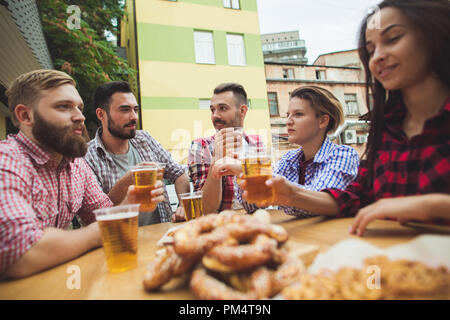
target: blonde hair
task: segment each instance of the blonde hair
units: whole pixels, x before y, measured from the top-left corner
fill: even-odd
[[[66,84],[71,84],[76,87],[76,81],[67,74],[61,71],[46,69],[39,70],[35,70],[21,75],[15,79],[5,93],[5,94],[8,99],[8,107],[12,115],[12,122],[17,127],[19,123],[15,115],[15,109],[18,104],[22,104],[32,106],[36,104],[39,100],[41,91],[57,87]]]
[[[315,86],[304,86],[296,89],[290,94],[290,99],[296,97],[300,99],[304,99],[309,101],[313,109],[318,117],[327,114],[330,118],[329,123],[326,129],[326,134],[334,132],[344,120],[344,116],[342,106],[338,99],[329,91],[323,88]]]

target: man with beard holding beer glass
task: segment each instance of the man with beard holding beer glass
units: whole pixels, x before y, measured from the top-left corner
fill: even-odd
[[[287,152],[277,164],[274,171],[275,175],[283,176],[292,184],[306,190],[320,190],[324,188],[344,188],[355,179],[358,171],[359,157],[355,149],[345,145],[335,145],[326,135],[336,130],[343,119],[343,113],[341,105],[337,98],[328,90],[315,86],[305,86],[298,88],[291,93],[288,109],[286,124],[290,143],[297,144],[300,148]],[[241,163],[230,159],[227,163],[216,164],[212,170],[214,176],[229,174],[239,175],[242,171]],[[308,217],[316,214],[291,206],[280,206],[288,214],[303,217]],[[239,188],[238,197],[247,212],[254,212],[258,207],[242,200],[242,189]],[[265,199],[266,202],[271,203],[272,199]]]
[[[262,142],[260,136],[256,135],[247,135],[241,131],[248,108],[247,94],[242,85],[235,83],[223,83],[216,87],[210,103],[211,117],[211,121],[217,132],[214,136],[203,138],[199,138],[193,141],[189,150],[188,163],[189,173],[194,185],[194,191],[203,190],[203,207],[206,214],[233,208],[233,201],[236,201],[234,190],[235,178],[228,176],[216,178],[212,176],[209,172],[210,167],[217,161],[227,156],[236,157],[236,149],[242,147],[242,143],[252,146],[262,146]],[[184,220],[183,216],[177,216],[177,219]]]
[[[95,138],[88,145],[88,150],[85,159],[95,174],[98,182],[104,192],[108,194],[114,204],[121,202],[129,186],[133,184],[133,173],[130,169],[144,162],[163,163],[165,168],[163,177],[175,185],[177,195],[190,191],[189,180],[183,167],[174,160],[169,152],[147,132],[143,130],[137,130],[137,125],[139,106],[129,84],[124,81],[115,81],[106,83],[98,87],[94,95],[94,103],[97,117],[101,123],[101,127],[97,131]],[[172,218],[172,210],[167,192],[164,185],[164,201],[159,203],[153,212],[140,212],[139,217],[139,226],[163,222],[170,222]],[[178,214],[185,215],[181,205],[177,210]]]
[[[111,207],[113,204],[106,194],[102,192],[91,170],[81,157],[86,153],[87,145],[82,135],[84,129],[83,102],[75,87],[75,81],[68,75],[63,72],[52,70],[37,70],[22,75],[15,79],[6,92],[13,122],[19,129],[18,134],[8,136],[7,140],[0,142],[0,277],[21,278],[57,265],[72,259],[102,244],[98,227],[93,211],[100,208]],[[74,216],[78,216],[85,227],[75,230],[67,230]],[[152,195],[154,201],[162,201],[162,184],[158,184]],[[133,188],[130,189],[123,204],[132,202],[135,196]]]

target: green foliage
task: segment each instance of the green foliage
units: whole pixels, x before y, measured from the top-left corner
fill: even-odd
[[[45,36],[55,69],[63,71],[71,75],[77,81],[77,88],[86,106],[85,110],[86,122],[88,128],[97,123],[94,106],[92,106],[92,96],[97,86],[109,81],[121,80],[130,81],[129,76],[136,77],[136,71],[129,66],[127,61],[117,56],[114,43],[108,41],[106,33],[117,37],[120,30],[119,22],[125,14],[123,0],[80,0],[76,1],[62,0],[37,0],[39,10]],[[75,12],[67,12],[68,5],[76,4],[81,10],[80,28],[71,30],[68,23],[69,19]],[[94,132],[90,131],[91,138]]]

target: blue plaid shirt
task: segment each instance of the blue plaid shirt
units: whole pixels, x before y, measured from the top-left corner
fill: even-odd
[[[305,178],[305,185],[298,184],[299,178],[300,162],[303,157],[303,152],[301,148],[287,152],[278,163],[273,173],[283,176],[290,182],[297,186],[310,190],[317,191],[327,188],[345,189],[357,176],[359,163],[359,157],[355,149],[349,146],[343,145],[337,145],[331,142],[327,136],[311,163],[306,167]],[[292,207],[280,206],[287,214],[305,217],[316,216],[316,214],[300,209]],[[247,212],[252,212],[256,211],[257,207],[242,200],[242,191],[240,188],[237,192],[237,198],[243,205]]]

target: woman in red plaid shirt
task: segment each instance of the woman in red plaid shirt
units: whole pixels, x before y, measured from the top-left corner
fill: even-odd
[[[325,215],[336,216],[357,216],[349,232],[362,235],[368,223],[376,219],[387,218],[397,219],[401,223],[408,220],[431,221],[444,224],[450,217],[450,33],[450,5],[448,0],[386,0],[379,4],[377,10],[365,18],[361,27],[359,42],[359,54],[366,72],[367,102],[369,106],[369,92],[373,94],[374,104],[369,114],[371,125],[365,156],[366,160],[361,164],[357,179],[344,190],[334,189],[325,189],[320,192],[311,191],[296,187],[279,176],[266,182],[274,188],[276,196],[275,204],[291,206]],[[241,185],[245,190],[245,180]]]

